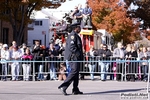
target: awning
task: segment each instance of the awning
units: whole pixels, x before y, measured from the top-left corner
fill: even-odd
[[[93,35],[94,34],[94,30],[84,30],[82,29],[80,33],[80,34],[85,35]]]

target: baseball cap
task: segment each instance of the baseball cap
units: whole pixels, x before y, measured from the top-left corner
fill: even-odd
[[[9,46],[6,44],[5,45],[4,43],[3,48],[7,47],[6,48]]]

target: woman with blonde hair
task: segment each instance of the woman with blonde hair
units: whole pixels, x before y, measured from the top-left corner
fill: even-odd
[[[95,58],[96,52],[93,46],[91,45],[90,44],[90,49],[88,53],[87,54],[89,63],[88,61],[89,72],[90,71],[91,80],[94,80],[94,74],[95,66],[96,66],[95,62],[92,61],[95,61],[96,57]]]
[[[136,62],[132,62],[128,61],[130,62],[126,62],[126,65],[127,69],[126,70],[128,74],[129,72],[129,75],[127,75],[127,80],[130,81],[135,81],[135,74],[132,73],[137,73],[138,71],[138,64]],[[136,49],[135,51],[135,46],[132,44],[131,44],[127,46],[125,56],[127,60],[136,60],[138,56]]]

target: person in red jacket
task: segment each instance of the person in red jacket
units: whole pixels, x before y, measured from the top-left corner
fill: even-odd
[[[31,62],[29,61],[33,60],[33,55],[31,53],[29,48],[27,48],[24,55],[22,56],[22,60],[27,62],[23,62],[22,66],[23,68],[23,77],[24,81],[29,81],[29,77],[31,70]]]

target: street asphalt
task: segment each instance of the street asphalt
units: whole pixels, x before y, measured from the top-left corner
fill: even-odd
[[[71,94],[72,88],[72,83],[70,86],[67,90],[67,93],[70,95],[65,96],[61,94],[61,93],[58,89],[58,87],[63,81],[21,81],[0,81],[0,100],[120,100],[120,94],[123,93],[146,93],[146,87],[147,83],[145,82],[126,82],[108,81],[103,82],[99,80],[92,81],[90,80],[80,80],[79,87],[82,92],[84,92],[84,94],[82,95],[73,95]],[[136,99],[129,99],[132,100],[138,100]],[[125,100],[127,99],[122,99]],[[142,99],[145,100],[147,99]]]

